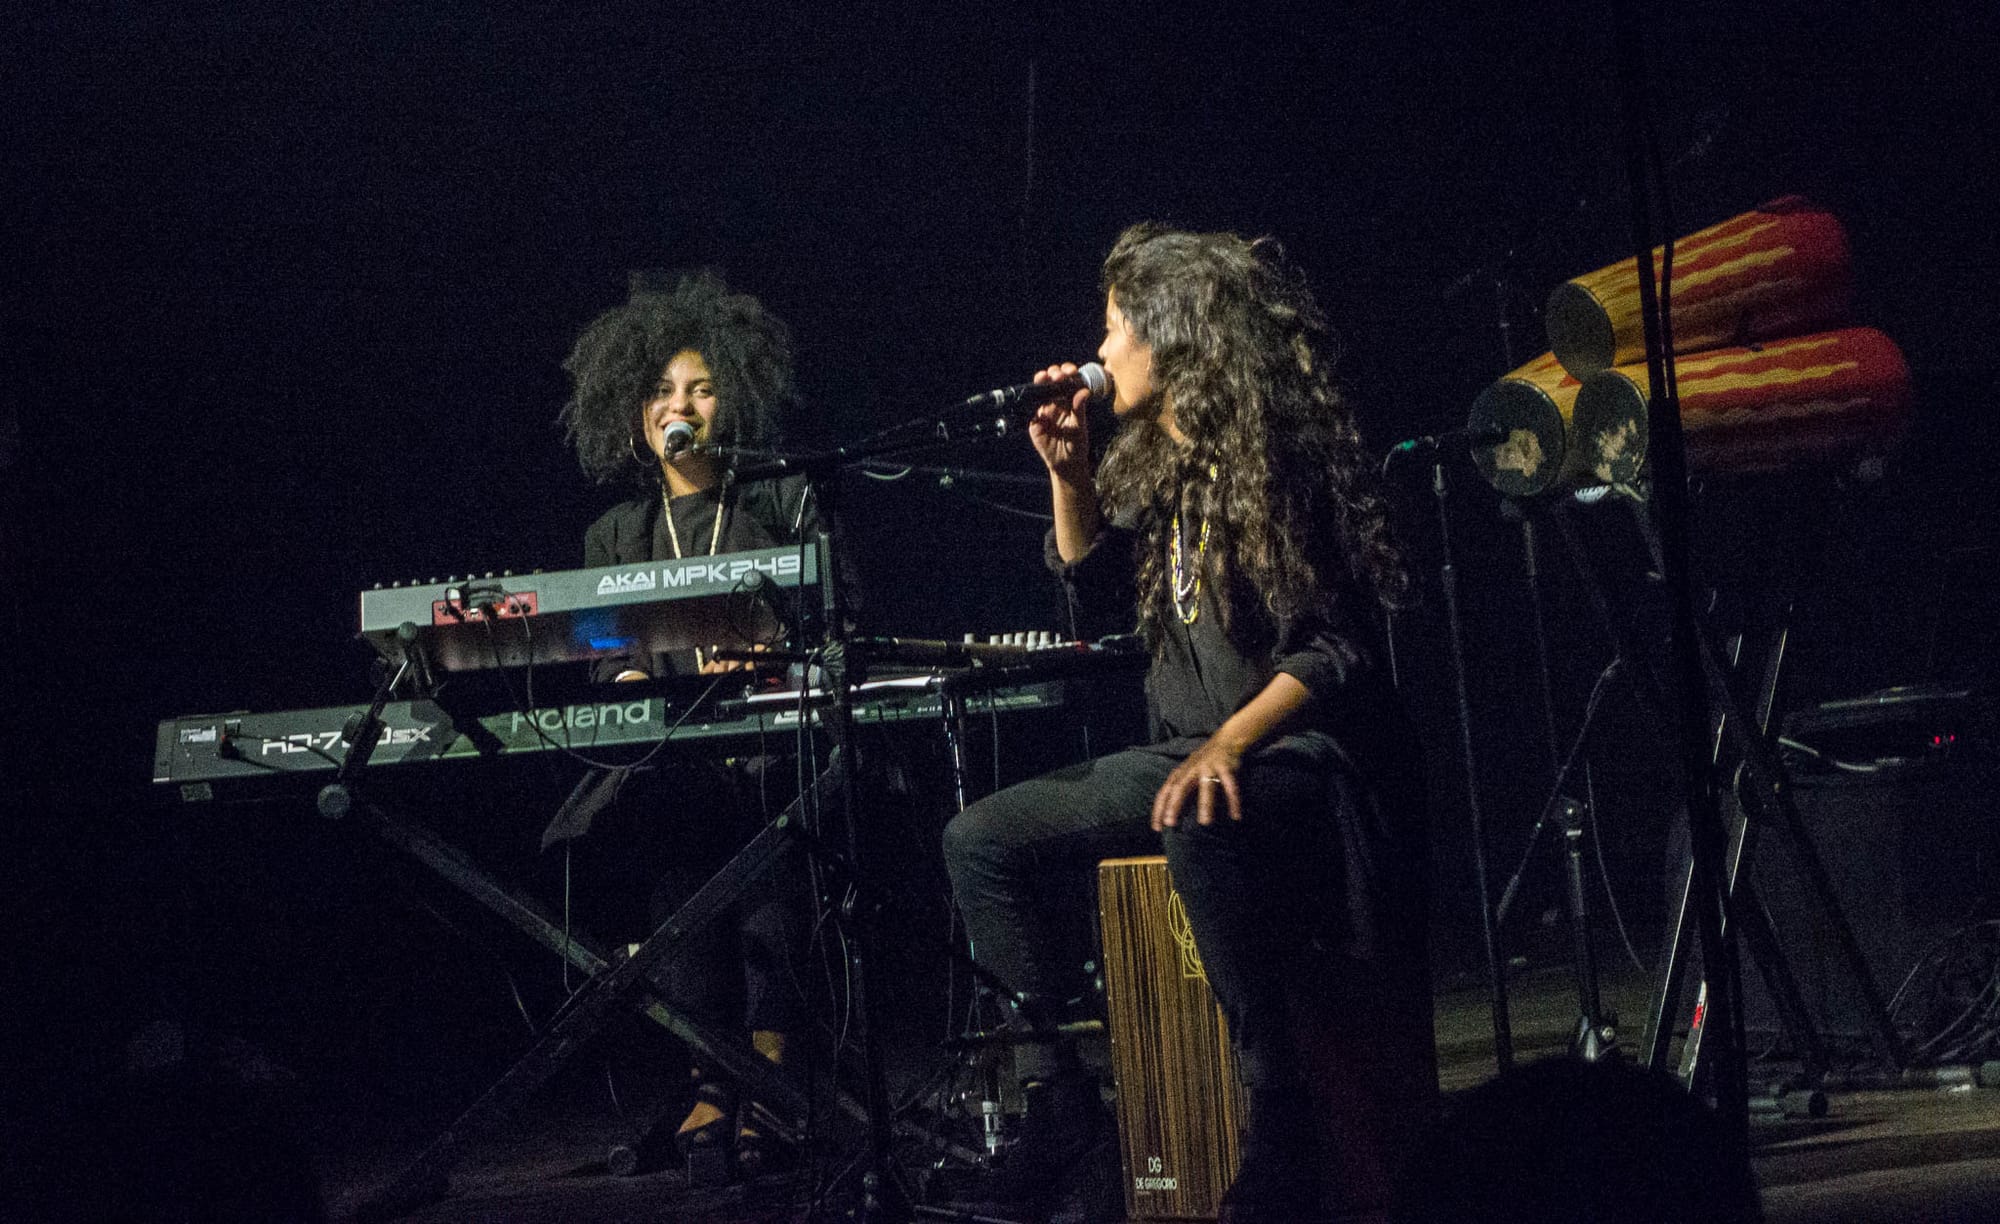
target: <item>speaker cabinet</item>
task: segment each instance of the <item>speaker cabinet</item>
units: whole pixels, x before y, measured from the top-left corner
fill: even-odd
[[[2000,883],[2000,821],[1995,820],[1993,771],[1948,758],[1865,774],[1800,777],[1792,794],[1883,999],[1893,994],[1929,947],[1973,918],[1993,916],[1994,894]],[[1749,867],[1807,1007],[1825,1037],[1858,1038],[1867,1034],[1867,1019],[1854,978],[1839,951],[1823,908],[1808,887],[1791,838],[1778,831],[1763,832]],[[1777,1031],[1777,1015],[1759,974],[1747,963],[1744,968],[1745,1028],[1760,1034]]]
[[[1107,860],[1099,865],[1098,881],[1112,1065],[1116,1083],[1119,1136],[1128,1219],[1135,1221],[1213,1220],[1239,1162],[1244,1099],[1221,1011],[1208,988],[1163,856]]]

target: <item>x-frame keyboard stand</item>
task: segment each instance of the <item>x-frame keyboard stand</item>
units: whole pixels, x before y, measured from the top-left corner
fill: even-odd
[[[750,887],[804,847],[799,822],[809,795],[794,801],[627,957],[616,961],[547,914],[539,905],[495,880],[462,852],[427,827],[359,797],[348,783],[335,783],[321,798],[323,813],[360,819],[380,838],[422,862],[450,884],[592,978],[565,1003],[534,1044],[513,1066],[356,1213],[360,1220],[389,1220],[448,1193],[450,1173],[467,1139],[486,1132],[512,1116],[637,995],[644,995],[643,1013],[735,1079],[776,1114],[787,1138],[802,1139],[810,1109],[807,1093],[751,1048],[698,1022],[672,1004],[658,985],[687,945],[686,935],[715,920]],[[837,1094],[839,1110],[858,1121],[868,1120],[865,1108],[843,1092]],[[905,1124],[911,1138],[932,1140],[922,1127]],[[829,768],[813,786],[819,789],[836,775]]]

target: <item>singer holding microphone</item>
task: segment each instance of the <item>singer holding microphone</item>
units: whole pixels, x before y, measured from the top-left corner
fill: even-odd
[[[584,472],[599,484],[628,486],[635,492],[598,518],[585,532],[584,566],[595,567],[776,547],[815,537],[823,522],[801,476],[734,486],[726,463],[707,447],[768,448],[776,442],[780,415],[794,405],[792,344],[788,328],[754,297],[732,292],[718,275],[703,271],[664,286],[636,273],[628,301],[591,322],[564,363],[575,388],[560,417]],[[643,868],[652,874],[626,884],[625,893],[650,896],[635,938],[648,934],[733,856],[787,797],[792,770],[765,757],[728,763],[695,756],[642,770],[593,770],[544,836],[544,846],[583,834],[596,819],[613,825],[601,865],[607,870]],[[796,874],[767,877],[766,893],[743,900],[731,914],[694,933],[695,947],[677,961],[673,1001],[717,1028],[745,1032],[754,1049],[781,1066],[806,1017],[791,959],[804,940],[805,884]],[[675,1135],[678,1149],[721,1148],[724,1168],[746,1179],[789,1166],[793,1157],[725,1078],[698,1063],[691,1068],[695,1100]],[[712,673],[739,666],[695,650],[647,656],[612,656],[594,663],[597,679],[626,681]]]
[[[1273,243],[1140,224],[1120,236],[1104,264],[1105,338],[1100,349],[1120,430],[1094,466],[1084,387],[1038,409],[1028,432],[1050,476],[1054,516],[1046,560],[1063,583],[1079,637],[1136,626],[1152,652],[1146,690],[1152,742],[1011,787],[971,806],[945,828],[945,856],[975,956],[1053,1021],[1071,1019],[1065,1001],[1087,996],[1074,968],[1053,955],[1074,899],[1101,858],[1165,852],[1210,984],[1227,1017],[1249,1101],[1242,1165],[1224,1200],[1223,1220],[1243,1224],[1371,1217],[1386,1210],[1399,1147],[1427,1115],[1437,1088],[1425,951],[1425,845],[1421,756],[1386,673],[1379,637],[1383,611],[1404,595],[1406,580],[1352,415],[1330,380],[1331,355],[1315,301]],[[1027,1106],[1019,1140],[971,1199],[1040,1217],[1093,1172],[1110,1138],[1097,1087],[1072,1050],[1056,1044],[1018,1047]],[[1075,385],[1076,367],[1060,364],[1038,374],[1036,382]]]

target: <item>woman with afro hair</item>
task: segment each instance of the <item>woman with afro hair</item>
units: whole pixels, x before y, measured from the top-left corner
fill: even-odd
[[[767,448],[777,441],[779,420],[795,403],[791,333],[756,298],[731,291],[717,274],[702,270],[667,286],[635,274],[628,302],[597,317],[578,338],[565,365],[574,387],[560,417],[584,472],[599,484],[627,487],[633,494],[599,517],[585,532],[584,565],[589,568],[773,548],[815,538],[823,521],[802,477],[736,484],[727,464],[709,448]],[[746,1032],[757,1051],[781,1066],[805,1015],[791,956],[803,942],[803,882],[777,873],[727,915],[692,933],[693,945],[674,961],[673,1001],[715,1027]],[[659,849],[666,870],[651,892],[648,932],[711,877],[764,823],[758,782],[737,766],[687,758],[655,769],[601,772],[589,782],[592,809],[611,803]],[[698,1060],[692,1069],[694,1103],[676,1133],[676,1146],[692,1159],[701,1148],[720,1152],[724,1160],[690,1160],[690,1168],[732,1170],[746,1179],[782,1169],[792,1158],[754,1101],[740,1100],[734,1086]],[[736,666],[698,650],[599,658],[596,679],[627,681],[717,672]]]
[[[586,568],[766,548],[812,538],[820,523],[802,477],[732,486],[729,470],[710,448],[767,448],[776,442],[779,420],[796,403],[790,331],[753,296],[731,292],[717,274],[705,271],[686,276],[664,292],[637,275],[629,302],[602,314],[585,329],[564,365],[575,385],[561,418],[584,472],[599,484],[632,486],[637,494],[606,512],[585,533]],[[661,676],[720,666],[695,652],[685,657],[601,659],[600,677]],[[692,428],[691,443],[669,447],[666,430],[677,422]]]

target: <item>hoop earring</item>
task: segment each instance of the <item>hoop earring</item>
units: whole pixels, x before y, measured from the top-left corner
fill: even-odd
[[[640,438],[633,435],[628,435],[628,451],[635,463],[644,471],[658,466],[658,457],[649,452],[642,454],[639,448]]]

